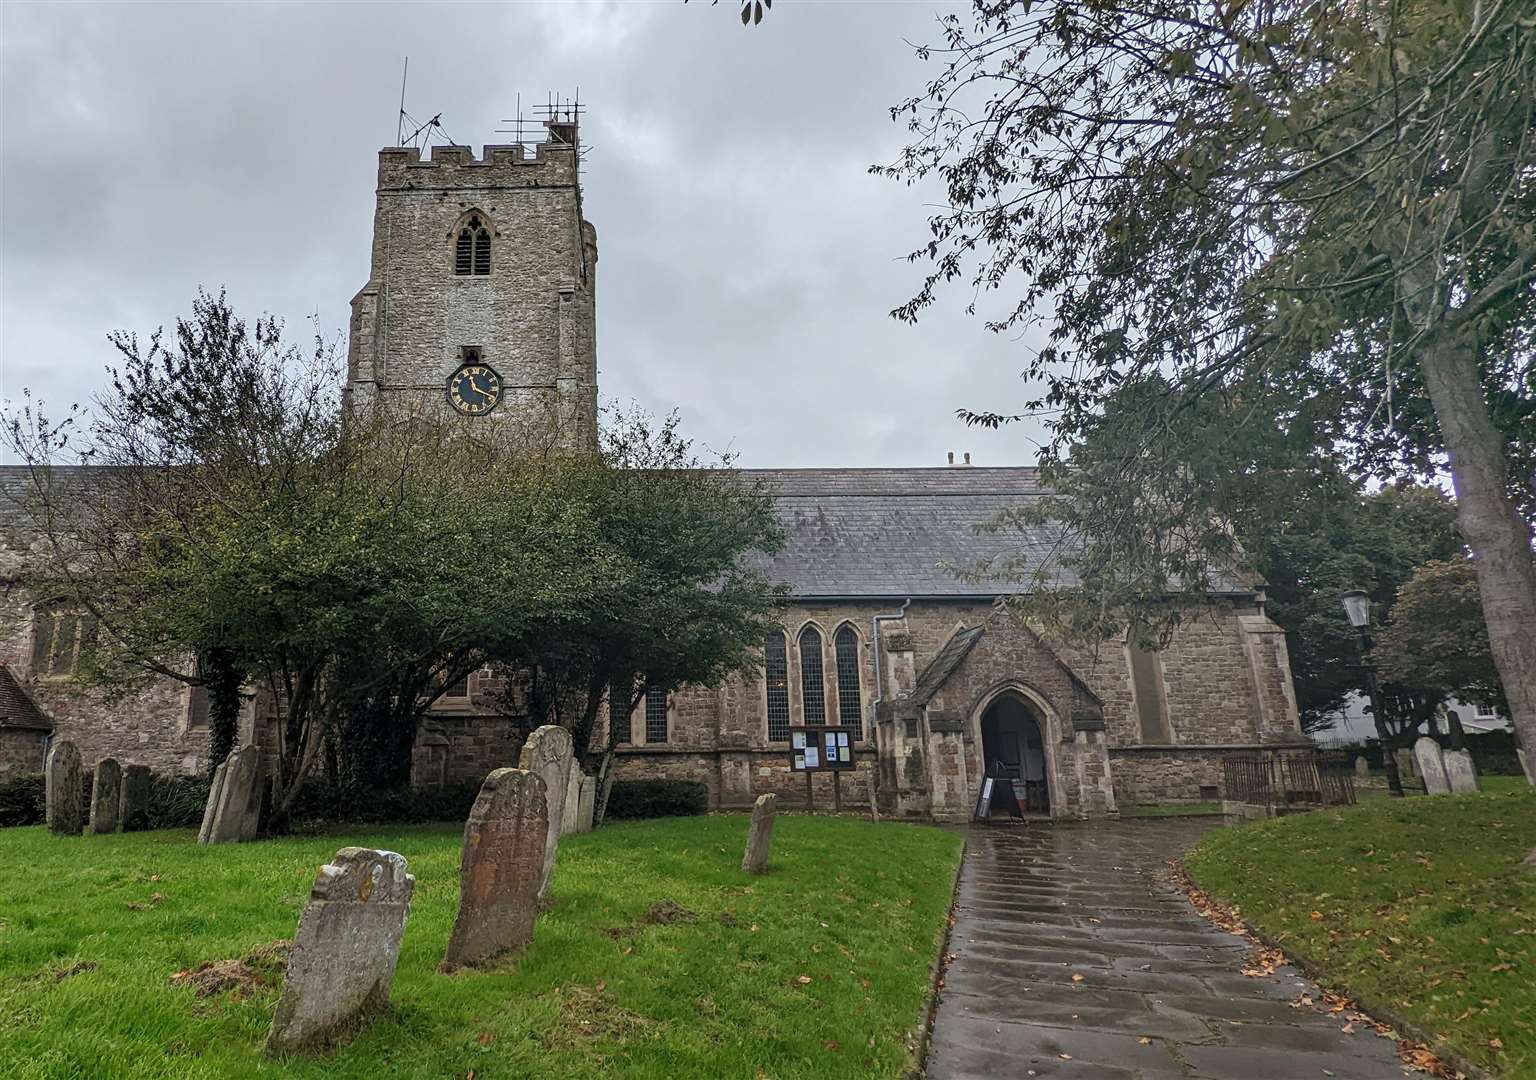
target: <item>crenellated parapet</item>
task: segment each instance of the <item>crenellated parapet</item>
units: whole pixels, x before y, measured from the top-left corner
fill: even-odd
[[[531,154],[524,144],[484,146],[480,157],[476,158],[472,147],[438,145],[431,147],[430,160],[423,161],[417,147],[386,147],[379,151],[378,190],[445,189],[530,188],[575,185],[577,177],[577,154],[574,145],[551,141],[537,144]]]

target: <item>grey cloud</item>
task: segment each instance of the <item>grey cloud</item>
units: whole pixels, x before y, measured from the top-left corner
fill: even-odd
[[[887,316],[918,284],[921,272],[900,257],[926,236],[924,203],[937,195],[868,176],[867,165],[893,157],[904,135],[885,110],[929,75],[901,39],[934,40],[935,3],[779,4],[760,28],[743,30],[729,4],[357,5],[4,5],[3,251],[0,261],[0,396],[15,398],[23,385],[56,402],[84,399],[101,385],[110,329],[148,330],[186,310],[197,285],[226,286],[240,311],[273,310],[301,337],[309,313],[334,332],[345,324],[348,300],[367,278],[375,152],[393,136],[402,55],[411,55],[408,106],[420,118],[439,112],[453,138],[476,145],[505,141],[496,131],[523,92],[525,106],[579,85],[587,106],[586,208],[600,235],[599,356],[603,394],[683,414],[690,433],[752,466],[939,464],[946,449],[972,450],[983,464],[1030,461],[1032,431],[968,432],[952,416],[958,406],[1010,409],[1025,397],[1016,376],[1026,343],[996,338],[962,310],[969,294],[955,289],[915,328]]]

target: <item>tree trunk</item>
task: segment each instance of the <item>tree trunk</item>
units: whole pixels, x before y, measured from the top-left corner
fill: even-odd
[[[1536,560],[1532,554],[1530,530],[1509,499],[1504,441],[1490,418],[1478,372],[1478,349],[1468,333],[1451,330],[1427,345],[1420,358],[1420,366],[1450,461],[1460,529],[1473,554],[1492,654],[1503,685],[1519,744],[1525,749],[1527,781],[1536,787]]]

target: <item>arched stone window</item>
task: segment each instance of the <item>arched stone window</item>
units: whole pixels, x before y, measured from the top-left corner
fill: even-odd
[[[822,651],[822,635],[816,627],[808,624],[799,635],[803,723],[810,725],[822,725],[826,723],[824,669]]]
[[[767,718],[767,737],[769,742],[789,742],[790,708],[787,668],[787,648],[785,634],[776,631],[767,636],[764,648]]]
[[[490,274],[491,260],[491,231],[480,214],[470,215],[460,228],[455,240],[454,271],[457,276],[481,276]]]
[[[845,624],[837,630],[834,638],[838,689],[838,722],[842,725],[854,728],[856,732],[855,738],[862,738],[862,697],[860,683],[859,643],[857,633],[850,625]]]

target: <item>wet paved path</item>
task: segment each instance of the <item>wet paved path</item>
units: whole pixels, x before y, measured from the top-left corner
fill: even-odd
[[[968,835],[946,980],[935,1022],[928,1072],[929,1080],[1041,1078],[1267,1080],[1399,1080],[1404,1075],[1392,1042],[1364,1028],[1344,1035],[1341,1020],[1288,1004],[1305,990],[1319,1000],[1316,988],[1291,968],[1279,968],[1272,977],[1252,978],[1239,973],[1250,946],[1199,918],[1183,896],[1154,877],[1212,823],[1184,820],[973,828]]]

